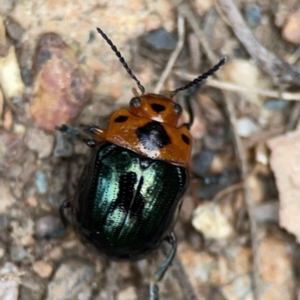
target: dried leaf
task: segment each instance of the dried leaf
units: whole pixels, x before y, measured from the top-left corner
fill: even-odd
[[[271,156],[270,161],[271,167],[275,175],[277,187],[279,192],[280,209],[279,214],[279,221],[281,226],[291,233],[295,235],[300,244],[300,217],[299,219],[300,211],[300,131],[296,131],[294,132],[290,132],[286,134],[269,140],[268,145],[271,150]]]

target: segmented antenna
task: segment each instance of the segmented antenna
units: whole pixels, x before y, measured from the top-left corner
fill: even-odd
[[[221,59],[218,64],[217,64],[211,69],[207,72],[194,79],[194,80],[186,85],[171,92],[170,96],[171,96],[172,99],[179,91],[185,90],[191,87],[200,83],[204,80],[206,79],[214,73],[223,65],[224,65],[227,59],[226,57],[225,57]]]
[[[103,38],[111,47],[111,48],[119,59],[125,69],[132,79],[137,83],[138,87],[142,93],[143,94],[145,93],[145,89],[144,87],[133,73],[127,64],[125,60],[120,53],[117,48],[107,36],[100,28],[97,28],[98,33],[100,33]]]

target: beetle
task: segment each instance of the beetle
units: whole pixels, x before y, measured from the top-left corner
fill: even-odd
[[[182,198],[189,181],[189,163],[192,145],[192,139],[189,130],[193,118],[189,102],[187,102],[190,113],[190,123],[178,126],[178,122],[182,112],[182,107],[171,99],[178,93],[198,84],[218,70],[225,63],[226,58],[221,59],[213,68],[186,85],[171,92],[169,97],[159,94],[145,93],[145,88],[133,73],[116,47],[101,29],[97,28],[98,32],[110,46],[130,76],[136,83],[141,93],[134,90],[134,96],[130,102],[129,109],[123,108],[116,111],[111,115],[107,129],[102,129],[95,125],[83,127],[85,134],[65,124],[55,128],[60,131],[73,136],[81,140],[93,150],[81,175],[73,201],[65,200],[59,209],[63,223],[68,224],[64,209],[71,208],[71,223],[78,236],[83,242],[96,250],[98,254],[112,260],[137,260],[145,257],[158,248],[164,240],[171,245],[171,249],[166,259],[151,279],[149,300],[159,299],[158,283],[163,277],[176,254],[177,242],[173,228],[182,204]]]

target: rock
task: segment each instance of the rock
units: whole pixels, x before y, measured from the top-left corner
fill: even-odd
[[[48,190],[48,184],[47,179],[45,173],[38,171],[35,174],[35,184],[37,188],[38,193],[41,194],[46,194]]]
[[[164,29],[162,28],[153,31],[149,33],[141,39],[143,45],[153,51],[173,51],[176,46],[177,41],[174,35],[171,34]]]
[[[3,119],[3,125],[4,129],[7,129],[5,130],[10,131],[12,126],[13,118],[12,113],[13,112],[9,109],[5,111]]]
[[[281,111],[287,108],[291,105],[291,101],[276,99],[270,98],[265,101],[264,106],[266,108],[273,111]]]
[[[4,22],[6,27],[6,30],[8,34],[12,39],[16,41],[20,41],[24,32],[24,30],[20,25],[19,23],[9,16],[7,17],[6,17]]]
[[[12,45],[8,50],[7,54],[4,58],[0,56],[0,84],[5,95],[8,99],[17,97],[21,97],[25,89],[25,86],[21,78],[21,74],[16,55],[15,49]]]
[[[261,14],[260,9],[258,5],[254,3],[245,3],[245,14],[246,20],[249,25],[253,27],[257,27],[259,25],[261,18]]]
[[[194,156],[193,157],[192,159],[193,173],[199,176],[203,176],[207,175],[210,169],[212,161],[213,161],[214,157],[217,154],[213,151],[208,150],[204,150]]]
[[[57,137],[55,146],[54,151],[54,157],[70,157],[73,155],[74,151],[74,144],[73,142],[74,138],[70,137],[67,135],[63,133],[58,131],[56,135]]]
[[[248,275],[245,275],[239,276],[235,278],[228,284],[222,287],[221,288],[221,293],[225,300],[241,300],[239,299],[247,300],[251,300],[253,299],[253,295],[251,279],[250,275],[246,274]]]
[[[0,193],[1,197],[0,206],[0,213],[6,213],[7,208],[9,208],[15,201],[14,197],[12,193],[8,182],[3,179],[0,179]]]
[[[226,217],[221,211],[220,207],[214,203],[209,202],[199,205],[198,208],[194,212],[193,217],[192,224],[195,229],[203,234],[206,238],[213,239],[227,239],[233,232],[232,226],[229,222]]]
[[[259,128],[252,120],[246,117],[245,117],[237,120],[237,131],[239,135],[239,136],[244,137],[244,138],[249,137],[254,133],[258,132]]]
[[[42,128],[48,131],[53,132],[56,126],[66,123],[72,123],[77,117],[83,108],[90,100],[92,92],[92,87],[89,80],[81,68],[75,54],[71,48],[61,39],[59,35],[52,33],[46,33],[39,38],[34,65],[37,73],[34,83],[34,98],[30,108],[31,115],[35,122]]]
[[[25,258],[28,256],[27,252],[23,246],[12,246],[10,250],[10,257],[13,262],[20,262]]]
[[[1,267],[0,272],[0,299],[7,300],[18,300],[19,291],[20,277],[19,279],[18,269],[14,264],[7,262]]]
[[[270,202],[264,203],[260,205],[255,207],[255,213],[254,213],[256,221],[259,223],[273,222],[277,224],[279,220],[279,203],[274,201],[272,201]]]
[[[287,21],[282,31],[282,37],[287,41],[295,44],[299,44],[300,42],[300,7],[298,10],[289,16]]]
[[[34,222],[29,217],[28,219],[24,219],[22,220],[22,224],[20,224],[20,222],[16,220],[10,222],[11,231],[10,234],[12,241],[13,247],[18,246],[28,246],[34,244],[33,234],[34,232]],[[21,253],[28,251],[24,249],[24,252],[20,247],[20,253]]]
[[[55,273],[54,277],[48,286],[48,291],[47,300],[60,299],[60,300],[77,299],[86,300],[91,299],[92,293],[90,286],[94,276],[94,270],[92,266],[76,260],[72,260],[62,264]],[[78,297],[80,293],[80,299]]]
[[[62,259],[63,255],[63,251],[62,247],[58,246],[52,249],[47,253],[47,257],[50,257],[48,258],[54,261],[58,261]]]
[[[50,156],[50,153],[51,155],[54,144],[54,138],[51,134],[46,134],[43,130],[36,128],[28,128],[25,135],[24,141],[26,145],[29,149],[34,151],[38,153],[39,158],[44,158]]]
[[[133,300],[138,299],[136,292],[134,287],[127,287],[126,289],[119,291],[117,296],[117,300]]]
[[[19,300],[40,300],[44,299],[43,296],[45,292],[45,285],[42,281],[37,275],[32,272],[27,271],[25,276],[22,277],[22,283],[20,287],[20,295]]]
[[[293,273],[294,263],[291,254],[291,249],[284,239],[274,236],[266,236],[261,242],[258,249],[259,261],[258,265],[261,273],[261,280],[262,286],[261,290],[262,294],[262,299],[271,300],[293,300],[296,287],[296,281]]]
[[[39,276],[43,278],[47,278],[50,277],[53,271],[53,268],[50,263],[46,262],[47,261],[39,260],[41,261],[36,261],[33,265],[33,269]]]
[[[56,217],[51,215],[47,215],[38,219],[35,223],[35,235],[37,238],[40,237],[45,237],[52,234],[52,233],[56,232],[61,229],[62,229],[62,223],[59,217]]]
[[[3,169],[10,168],[12,163],[17,161],[21,158],[25,148],[23,143],[16,134],[5,130],[0,130],[0,169]]]

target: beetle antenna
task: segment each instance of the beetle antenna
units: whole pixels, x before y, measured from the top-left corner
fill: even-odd
[[[223,57],[219,62],[219,63],[215,65],[215,66],[205,73],[196,78],[191,82],[186,85],[175,90],[171,92],[170,97],[172,98],[180,91],[185,90],[195,85],[197,85],[207,78],[212,75],[223,65],[224,65],[227,59],[227,57]]]
[[[133,73],[117,48],[113,43],[107,36],[100,28],[97,28],[98,33],[100,33],[103,38],[111,47],[111,48],[116,55],[119,59],[125,69],[132,79],[136,82],[138,87],[142,93],[143,94],[145,93],[145,89],[144,87]]]

